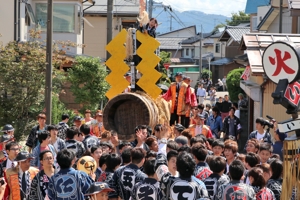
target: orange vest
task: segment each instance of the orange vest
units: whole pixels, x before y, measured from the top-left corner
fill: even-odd
[[[191,103],[192,104],[188,105],[187,113],[186,111],[186,117],[190,117],[191,108],[197,106],[197,101],[194,88],[191,88],[189,85],[188,89],[190,90],[191,98]]]
[[[6,171],[6,178],[8,186],[10,190],[9,200],[21,200],[20,188],[19,181],[19,177],[18,173],[19,169],[18,166],[15,168],[11,168]],[[33,167],[30,167],[28,171],[29,171],[30,175],[31,182],[33,179],[39,171],[39,170]]]
[[[187,112],[188,107],[185,102],[186,102],[186,94],[188,86],[186,83],[182,82],[181,83],[181,84],[178,95],[177,102],[177,115],[186,115],[186,110]],[[176,89],[177,83],[173,83],[170,87],[171,87],[172,99],[171,113],[175,113],[174,112],[176,105]]]
[[[205,125],[202,125],[202,130],[201,134],[203,134],[206,138],[208,135],[208,133],[210,129]],[[191,134],[192,132],[192,137],[195,137],[195,131],[196,125],[192,125],[189,127]]]
[[[96,137],[101,137],[101,135],[105,130],[103,124],[103,122],[101,128],[98,127],[98,124],[93,125],[92,129],[93,133]]]

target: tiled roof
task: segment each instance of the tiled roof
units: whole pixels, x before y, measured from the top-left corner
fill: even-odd
[[[221,58],[221,59],[213,61],[209,64],[214,65],[215,65],[219,66],[229,64],[233,62],[233,59],[231,58]]]
[[[172,33],[180,31],[187,29],[194,28],[195,30],[195,35],[196,33],[196,26],[194,25],[192,26],[191,26],[179,29],[175,30],[165,33],[158,35],[159,36],[157,37],[162,36]]]
[[[240,46],[241,50],[246,50],[248,58],[251,71],[254,75],[259,75],[263,73],[264,73],[263,67],[262,64],[262,58],[264,50],[271,44],[276,41],[290,41],[296,44],[296,45],[300,45],[300,39],[299,34],[281,34],[261,33],[250,33],[243,35],[243,37]]]
[[[223,33],[224,32],[221,32],[217,33],[213,35],[210,36],[210,38],[219,38]]]
[[[269,4],[270,1],[268,0],[247,0],[245,11],[246,14],[253,14],[257,13],[257,7],[262,6],[270,5]]]
[[[246,53],[242,55],[239,55],[235,56],[233,60],[238,64],[246,66],[250,65],[249,64],[249,62],[247,54]]]
[[[247,33],[250,33],[250,27],[231,26],[227,26],[225,30],[219,40],[227,42],[231,37],[234,41],[239,42],[241,41],[243,35]]]
[[[114,0],[114,4],[113,9],[114,14],[127,14],[134,15],[138,16],[139,12],[139,5],[140,4],[124,0]],[[103,14],[107,15],[107,1],[101,0],[93,0],[95,1],[95,5],[91,7],[84,11],[85,14]],[[87,8],[87,7],[91,5],[87,4],[83,6],[83,9]]]
[[[163,38],[165,37],[158,37],[156,38],[160,43],[160,49],[169,49],[169,50],[173,49],[177,50],[175,49],[182,49],[181,45],[179,43],[183,40],[187,38],[181,38],[169,37]]]
[[[195,63],[195,61],[191,58],[171,58],[171,62],[174,63]]]
[[[200,40],[200,36],[198,34],[197,36],[191,37],[186,39],[182,41],[182,44],[192,44],[199,41]]]
[[[182,44],[192,44],[199,41],[201,37],[201,35],[200,35],[201,33],[198,33],[196,36],[187,38],[187,39],[182,41]],[[211,33],[203,33],[202,38],[207,38],[211,36],[213,34]]]
[[[207,56],[208,57],[211,57],[213,59],[214,58],[214,54],[210,52],[206,52],[208,53],[203,53],[202,55],[202,59],[205,60]],[[195,55],[194,58],[195,60],[199,60],[200,55],[199,57],[199,55]]]
[[[250,27],[250,23],[241,23],[236,26],[245,27]]]

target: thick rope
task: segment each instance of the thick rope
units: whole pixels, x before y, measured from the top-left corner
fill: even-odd
[[[126,43],[126,60],[130,61],[131,59],[132,61],[133,55],[133,41],[132,34],[133,28],[129,28],[127,32]]]

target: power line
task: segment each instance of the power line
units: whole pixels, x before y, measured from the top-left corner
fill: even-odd
[[[171,5],[173,5],[171,6],[177,9],[177,10],[182,12],[190,10],[195,10],[195,9],[195,7],[187,8],[189,10],[183,9],[177,6],[173,3],[171,3],[167,0],[163,0],[163,2],[165,2]],[[224,12],[224,10],[222,9],[209,9],[205,8],[205,11],[209,10],[210,11]],[[232,0],[232,2],[242,3],[246,3],[246,1],[242,2],[242,1],[233,0],[235,1]],[[197,11],[202,11],[200,10],[196,10]],[[216,15],[218,15],[217,13]]]

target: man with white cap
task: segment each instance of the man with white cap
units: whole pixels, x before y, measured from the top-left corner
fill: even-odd
[[[11,124],[7,124],[2,128],[1,132],[4,132],[4,134],[9,134],[7,135],[13,136],[14,134],[14,129],[12,125]]]
[[[39,170],[33,167],[30,167],[30,162],[34,157],[29,153],[25,151],[20,151],[22,152],[19,152],[15,160],[18,164],[16,167],[8,169],[6,172],[5,178],[6,178],[10,192],[9,193],[9,200],[23,200],[27,199],[28,196],[30,191],[31,182],[36,175],[39,171]],[[8,197],[4,198],[5,199]]]

